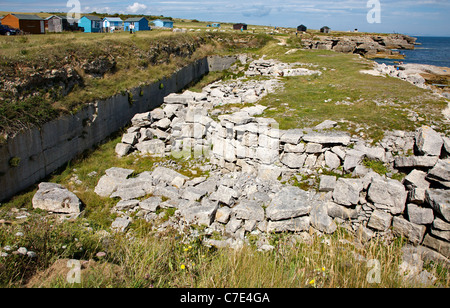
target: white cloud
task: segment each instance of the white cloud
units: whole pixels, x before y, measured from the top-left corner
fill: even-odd
[[[134,4],[127,7],[127,11],[132,13],[136,13],[143,10],[147,9],[147,6],[145,4],[141,4],[137,2],[134,3]]]

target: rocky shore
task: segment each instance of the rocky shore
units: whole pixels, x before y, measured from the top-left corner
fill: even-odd
[[[404,58],[399,51],[394,51],[394,49],[413,49],[417,39],[406,35],[396,34],[395,35],[383,36],[377,36],[361,35],[337,37],[331,36],[317,36],[313,38],[302,38],[302,43],[305,49],[332,50],[338,52],[359,54],[368,58],[387,58],[402,59]]]

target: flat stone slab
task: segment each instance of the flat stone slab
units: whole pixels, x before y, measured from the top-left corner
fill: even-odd
[[[69,191],[62,186],[58,184],[52,183],[44,183],[39,184],[39,188],[32,200],[33,208],[40,209],[56,213],[65,214],[77,214],[81,212],[81,202],[77,196],[73,193]]]
[[[274,196],[270,204],[266,210],[266,215],[269,220],[275,221],[293,218],[309,214],[312,207],[312,203],[308,192],[304,191],[297,187],[291,187],[285,187],[278,193]]]
[[[312,132],[314,133],[309,133],[305,135],[302,137],[305,142],[311,142],[321,144],[326,144],[347,145],[350,143],[351,139],[349,135],[345,133],[332,133],[334,132],[326,133],[320,133]]]

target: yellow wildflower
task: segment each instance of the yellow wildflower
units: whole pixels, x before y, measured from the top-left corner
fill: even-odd
[[[311,285],[315,283],[315,280],[313,279],[308,283]]]
[[[185,269],[185,265],[183,264],[179,267],[183,270]]]

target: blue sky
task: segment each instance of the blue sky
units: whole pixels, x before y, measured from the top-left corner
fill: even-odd
[[[111,13],[128,13],[160,15],[182,18],[198,19],[204,21],[233,22],[273,26],[295,27],[304,23],[308,28],[317,29],[325,25],[337,30],[345,31],[352,30],[356,28],[361,31],[390,33],[395,32],[414,35],[450,36],[450,0],[379,0],[381,7],[381,23],[367,23],[367,14],[372,7],[367,8],[368,0],[320,0],[316,1],[294,0],[259,0],[255,1],[229,0],[124,0],[80,0],[81,13],[88,13],[93,11]],[[43,12],[50,11],[67,12],[72,8],[67,6],[68,0],[39,1],[19,0],[0,0],[0,11]],[[78,0],[69,0],[73,3]]]

